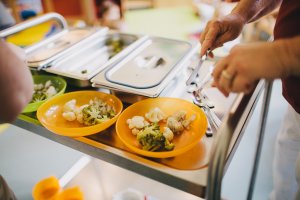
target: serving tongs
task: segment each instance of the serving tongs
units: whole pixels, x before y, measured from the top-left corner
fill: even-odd
[[[189,86],[193,84],[199,72],[199,70],[204,62],[205,61],[207,60],[208,56],[208,52],[206,52],[206,54],[200,58],[199,62],[192,72],[190,76],[186,82],[186,85]]]
[[[208,127],[206,133],[207,136],[209,137],[213,135],[213,132],[217,130],[221,123],[220,119],[218,117],[211,109],[215,107],[209,103],[208,104],[208,99],[206,95],[202,93],[203,89],[211,86],[212,80],[213,80],[211,75],[213,68],[214,67],[210,67],[209,71],[206,75],[201,81],[202,82],[198,83],[195,80],[204,61],[206,61],[209,52],[205,52],[207,53],[203,56],[202,56],[198,64],[193,71],[189,78],[186,82],[186,85],[190,87],[191,88],[190,92],[192,92],[193,96],[193,103],[201,108],[205,113],[208,119]],[[213,125],[213,130],[212,128]]]

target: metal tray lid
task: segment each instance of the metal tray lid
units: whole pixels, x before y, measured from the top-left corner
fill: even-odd
[[[199,43],[190,43],[185,41],[181,41],[156,37],[150,37],[150,39],[145,41],[142,45],[122,60],[110,66],[91,79],[91,81],[94,87],[104,87],[113,90],[126,92],[149,97],[157,97],[171,81],[173,79],[187,66],[192,56],[195,54],[199,47]],[[168,65],[164,62],[165,70],[157,70],[160,66],[162,61],[159,61],[156,56],[154,61],[149,62],[155,63],[156,68],[152,69],[143,69],[145,72],[139,76],[145,79],[136,81],[136,74],[132,67],[128,64],[134,62],[134,59],[142,55],[147,55],[148,51],[153,55],[162,57],[162,54]],[[152,45],[154,40],[157,49],[147,48],[149,40]],[[161,44],[157,44],[158,41],[165,41]],[[118,72],[119,68],[123,70]],[[136,67],[140,68],[138,64]],[[154,76],[160,77],[158,79]],[[158,74],[159,72],[163,74]],[[151,70],[155,71],[151,72]]]
[[[49,40],[46,44],[35,49],[27,54],[27,58],[28,66],[40,69],[41,68],[46,67],[52,62],[57,59],[62,57],[73,51],[82,47],[87,42],[91,41],[95,38],[105,34],[108,32],[108,28],[104,27],[105,28],[80,28],[72,29],[63,32],[57,37],[53,40]]]
[[[44,68],[45,71],[56,74],[75,79],[80,80],[88,80],[90,79],[108,66],[113,63],[124,57],[132,51],[144,41],[147,37],[139,35],[113,32],[110,32],[100,37],[96,38],[95,37],[92,41],[86,42],[84,46],[71,53],[66,56],[51,63],[51,66]]]
[[[142,89],[151,88],[161,84],[166,77],[176,66],[191,50],[193,45],[188,42],[156,37],[151,37],[146,41],[138,48],[127,57],[105,72],[105,76],[107,81],[132,88]]]

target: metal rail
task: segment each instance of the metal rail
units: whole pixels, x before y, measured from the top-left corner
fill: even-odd
[[[51,41],[52,41],[59,37],[68,31],[68,26],[66,21],[64,17],[61,15],[57,13],[49,13],[44,15],[40,16],[34,18],[15,25],[0,32],[0,38],[7,38],[7,37],[15,34],[30,28],[48,21],[54,20],[58,22],[62,29],[60,32],[35,44],[29,46],[25,48],[24,49],[25,53],[27,54],[43,46]]]
[[[257,87],[253,93],[249,95],[245,95],[241,94],[236,100],[231,109],[229,113],[225,118],[220,128],[217,133],[217,137],[214,143],[211,158],[209,165],[206,195],[206,199],[211,200],[221,200],[221,189],[223,174],[226,169],[229,162],[226,162],[232,157],[226,152],[230,152],[230,144],[233,137],[237,128],[244,121],[238,116],[247,115],[245,107],[251,106],[249,103],[254,96],[260,96],[256,93],[261,91],[261,87]],[[260,84],[264,84],[265,91],[264,89],[263,107],[264,109],[261,114],[261,118],[259,132],[259,139],[257,145],[257,149],[255,157],[249,189],[248,194],[248,200],[252,199],[252,194],[254,186],[258,163],[260,156],[264,133],[266,120],[268,112],[270,98],[272,85],[272,82],[265,81],[261,80],[258,85]]]
[[[0,32],[0,36],[1,38],[5,38],[9,36],[17,33],[24,30],[40,24],[51,20],[56,20],[61,25],[63,29],[67,29],[68,27],[68,26],[64,17],[57,13],[50,13],[43,15],[23,22],[11,27],[4,30]]]

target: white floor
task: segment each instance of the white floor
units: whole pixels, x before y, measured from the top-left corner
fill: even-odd
[[[48,176],[53,175],[60,177],[84,154],[46,139],[14,126],[10,126],[6,131],[0,134],[0,172],[7,180],[19,199],[24,200],[31,199],[31,191],[34,184],[39,180]],[[247,129],[235,156],[224,178],[222,192],[223,199],[234,200],[242,200],[246,198],[256,142],[258,120],[259,118],[260,106],[258,106],[253,115],[253,117]],[[253,199],[258,200],[263,200],[267,199],[272,187],[272,159],[274,148],[275,137],[287,105],[281,96],[281,86],[279,80],[274,83],[269,117],[265,139]],[[173,191],[172,199],[176,200],[189,199],[197,199],[196,197],[168,187],[164,186],[168,191]],[[148,193],[160,199],[168,199],[165,194],[152,193]],[[130,187],[130,180],[128,180],[128,187]],[[149,179],[146,180],[150,184]]]

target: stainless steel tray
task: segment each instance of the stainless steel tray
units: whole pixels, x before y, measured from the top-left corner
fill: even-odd
[[[157,97],[174,77],[180,73],[187,65],[189,60],[195,53],[198,48],[198,44],[193,44],[182,41],[168,39],[155,37],[149,37],[149,39],[131,53],[124,59],[107,67],[107,69],[101,72],[91,80],[94,87],[103,87],[115,91],[119,91],[149,97]],[[139,62],[142,62],[141,66]]]
[[[24,48],[27,58],[28,67],[40,69],[48,66],[54,61],[72,52],[77,51],[81,48],[88,42],[93,41],[94,39],[106,34],[108,31],[108,27],[100,27],[94,28],[94,27],[70,29],[67,25],[66,21],[62,16],[57,13],[49,13],[16,25],[12,27],[0,32],[0,38],[4,38],[4,39],[19,33],[27,29],[32,28],[43,23],[49,22],[53,22],[52,21],[61,26],[61,30],[56,33],[46,37],[42,40],[38,42],[28,46]]]
[[[107,33],[108,29],[106,28],[86,28],[82,29],[74,29],[66,31],[54,40],[49,42],[29,53],[27,55],[28,66],[40,69],[46,67],[51,66],[52,62],[56,60],[66,56],[82,48],[87,43],[92,41],[96,38],[100,37]]]
[[[110,82],[134,88],[138,88],[142,89],[151,88],[156,86],[160,84],[171,71],[175,68],[177,63],[192,49],[192,44],[187,42],[168,39],[163,38],[151,37],[130,55],[115,66],[111,68],[106,71],[106,79]]]
[[[146,40],[146,36],[142,36],[130,34],[120,33],[111,33],[104,35],[97,35],[97,37],[90,38],[80,46],[80,48],[73,49],[73,51],[62,58],[58,59],[51,63],[50,67],[43,69],[48,72],[60,75],[80,81],[87,81],[111,64],[125,57],[145,40]]]

